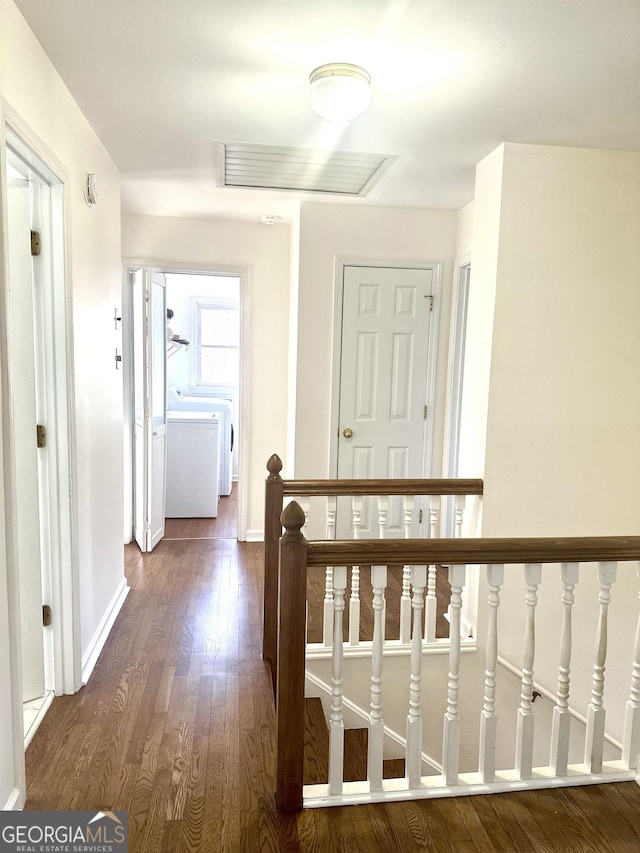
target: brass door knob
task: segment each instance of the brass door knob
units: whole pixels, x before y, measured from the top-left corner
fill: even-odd
[[[352,438],[353,434],[353,432],[351,428],[345,428],[343,431],[343,436],[348,439]]]

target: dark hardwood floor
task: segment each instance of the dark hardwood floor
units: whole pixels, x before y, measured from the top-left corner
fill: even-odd
[[[27,809],[125,809],[129,812],[130,852],[223,851],[230,853],[273,851],[376,851],[523,851],[593,851],[597,853],[640,850],[640,788],[633,783],[558,790],[303,811],[296,814],[279,814],[274,808],[275,728],[269,673],[261,658],[262,546],[241,544],[229,539],[184,539],[186,526],[176,525],[173,540],[162,541],[152,554],[143,557],[134,545],[126,549],[126,569],[131,591],[88,685],[75,695],[56,698],[27,751]]]

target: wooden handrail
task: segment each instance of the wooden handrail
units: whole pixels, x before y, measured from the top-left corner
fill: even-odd
[[[479,479],[331,479],[322,480],[310,479],[308,480],[283,480],[283,493],[287,496],[375,496],[412,495],[416,496],[439,495],[483,495],[483,480]]]
[[[307,566],[366,565],[374,564],[387,565],[403,564],[414,565],[434,565],[541,563],[617,561],[640,560],[640,536],[624,537],[521,538],[433,539],[409,539],[308,541]]]
[[[273,453],[266,465],[268,473],[265,488],[264,563],[263,659],[270,663],[274,695],[277,700],[277,618],[278,596],[278,544],[282,530],[280,517],[283,509],[284,497],[349,496],[378,496],[479,495],[483,495],[483,481],[479,479],[319,479],[283,480],[280,475],[283,465],[278,455]]]

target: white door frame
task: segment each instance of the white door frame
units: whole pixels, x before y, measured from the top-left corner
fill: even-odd
[[[11,400],[12,375],[9,362],[9,281],[7,228],[6,149],[8,143],[51,187],[51,270],[43,304],[44,350],[47,360],[46,379],[50,400],[48,420],[48,443],[49,523],[51,536],[49,584],[53,621],[47,635],[51,683],[47,685],[58,694],[76,692],[82,684],[77,548],[77,497],[75,492],[76,450],[71,279],[70,274],[69,221],[66,197],[69,175],[65,167],[6,103],[0,99],[0,182],[1,194],[0,221],[4,262],[0,268],[0,392],[9,405],[2,405],[2,465],[0,469],[4,488],[4,524],[6,532],[6,558],[8,583],[11,678],[13,700],[14,742],[17,755],[24,752],[19,616],[19,576],[16,545],[13,529],[15,522],[14,500],[16,484],[12,453],[13,442]],[[15,765],[24,784],[24,758]]]
[[[238,504],[237,537],[239,541],[246,541],[248,510],[248,484],[246,480],[248,469],[248,429],[244,429],[248,421],[250,342],[249,330],[250,326],[249,267],[233,265],[201,264],[145,258],[124,258],[123,263],[123,356],[125,395],[125,436],[132,436],[133,425],[132,416],[132,390],[133,346],[131,320],[132,315],[131,288],[127,289],[129,278],[127,270],[145,267],[159,273],[170,274],[231,275],[238,276],[240,289],[240,376],[238,398],[238,411],[236,415],[238,448]],[[125,471],[125,514],[131,508],[126,521],[128,531],[133,514],[133,507],[128,496],[133,494],[131,477],[127,480],[128,471]],[[127,458],[127,449],[125,445],[125,458]]]
[[[457,465],[459,450],[461,408],[460,407],[463,378],[467,307],[471,258],[470,253],[456,259],[454,266],[451,311],[451,317],[447,379],[447,397],[445,407],[443,469],[443,477],[452,478],[459,476]],[[453,536],[454,525],[453,510],[453,499],[445,501],[444,509],[444,527],[447,536]]]
[[[437,261],[425,261],[397,260],[342,256],[336,258],[334,274],[334,307],[332,361],[330,435],[329,452],[329,477],[337,477],[338,467],[340,382],[343,312],[344,274],[345,267],[370,267],[425,270],[433,272],[433,307],[431,318],[426,395],[425,399],[429,414],[426,426],[422,478],[430,477],[433,466],[433,451],[435,416],[435,400],[437,367],[441,263]]]

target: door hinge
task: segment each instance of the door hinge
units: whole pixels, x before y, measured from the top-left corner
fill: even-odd
[[[42,448],[46,447],[47,443],[47,433],[45,425],[37,425],[36,429],[37,441],[37,447]]]
[[[426,421],[428,414],[428,407],[425,403],[423,410],[423,417]]]
[[[52,621],[52,613],[50,605],[42,605],[42,619],[43,627],[50,626]]]
[[[430,312],[433,311],[433,302],[434,298],[433,295],[428,295],[427,298],[429,301],[429,308]]]
[[[418,520],[420,525],[423,521],[423,509],[420,509],[419,512],[419,518]]]
[[[31,240],[31,256],[39,256],[41,252],[41,239],[39,231],[30,230]]]

